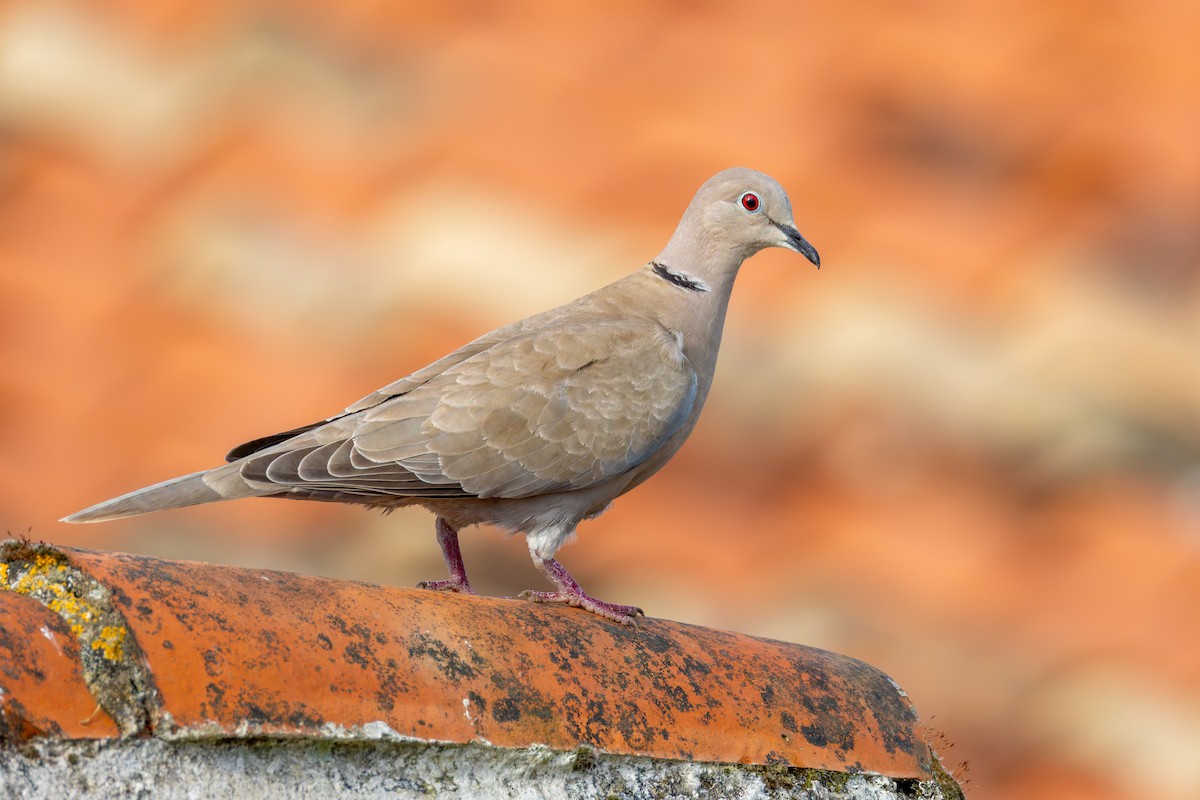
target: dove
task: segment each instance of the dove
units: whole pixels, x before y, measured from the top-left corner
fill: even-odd
[[[64,523],[98,522],[172,508],[249,497],[275,497],[341,502],[385,509],[419,505],[435,514],[435,531],[450,577],[418,583],[419,588],[472,594],[459,544],[460,529],[487,523],[525,536],[531,559],[555,590],[522,592],[524,599],[580,607],[614,622],[630,625],[642,609],[600,600],[587,594],[554,556],[582,522],[600,515],[617,498],[646,481],[676,454],[695,426],[711,387],[733,283],[745,259],[768,247],[794,250],[819,268],[818,252],[797,230],[787,193],[771,176],[747,168],[731,168],[718,173],[700,186],[661,253],[633,273],[575,300],[487,333],[435,362],[372,393],[325,420],[243,443],[228,452],[225,464],[137,490],[64,517]]]

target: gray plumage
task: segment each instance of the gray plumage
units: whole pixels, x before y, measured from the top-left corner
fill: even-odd
[[[264,496],[336,501],[388,508],[419,504],[438,515],[437,531],[451,574],[450,579],[425,583],[430,588],[470,592],[457,542],[459,528],[487,522],[526,535],[532,559],[559,591],[526,593],[532,599],[580,606],[624,623],[641,610],[589,598],[552,556],[582,520],[598,515],[617,497],[645,480],[672,457],[693,429],[711,384],[731,288],[743,260],[763,248],[777,246],[795,250],[819,266],[817,253],[796,230],[788,198],[773,178],[737,167],[717,174],[699,189],[663,252],[641,269],[575,301],[490,332],[432,364],[373,393],[325,421],[243,444],[230,452],[228,464],[144,488],[73,514],[65,522],[92,522],[220,500]]]

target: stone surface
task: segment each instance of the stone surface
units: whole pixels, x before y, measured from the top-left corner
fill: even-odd
[[[922,781],[782,767],[756,767],[687,762],[605,754],[582,748],[568,753],[539,748],[510,750],[478,745],[440,745],[394,741],[352,742],[254,740],[241,741],[172,742],[152,739],[120,742],[56,742],[29,747],[0,759],[0,794],[13,800],[38,800],[49,797],[150,797],[166,799],[206,797],[312,800],[334,798],[406,800],[432,797],[471,800],[674,800],[688,798],[756,800],[791,798],[814,800],[952,800],[963,796],[947,777]]]

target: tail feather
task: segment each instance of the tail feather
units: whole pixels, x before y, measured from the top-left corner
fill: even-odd
[[[168,480],[100,503],[65,517],[60,521],[70,523],[89,523],[132,516],[159,510],[182,507],[218,501],[233,498],[215,490],[209,482],[217,483],[214,478],[223,477],[224,467],[214,470],[198,472]],[[204,480],[206,475],[210,476],[208,481]],[[246,495],[253,494],[247,490]]]

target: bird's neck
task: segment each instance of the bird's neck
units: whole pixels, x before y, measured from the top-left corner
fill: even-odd
[[[659,300],[654,314],[665,327],[680,334],[685,355],[697,373],[705,391],[713,375],[731,293],[742,258],[714,259],[712,252],[701,258],[678,258],[668,247],[646,266],[643,273],[654,289],[653,293]]]

